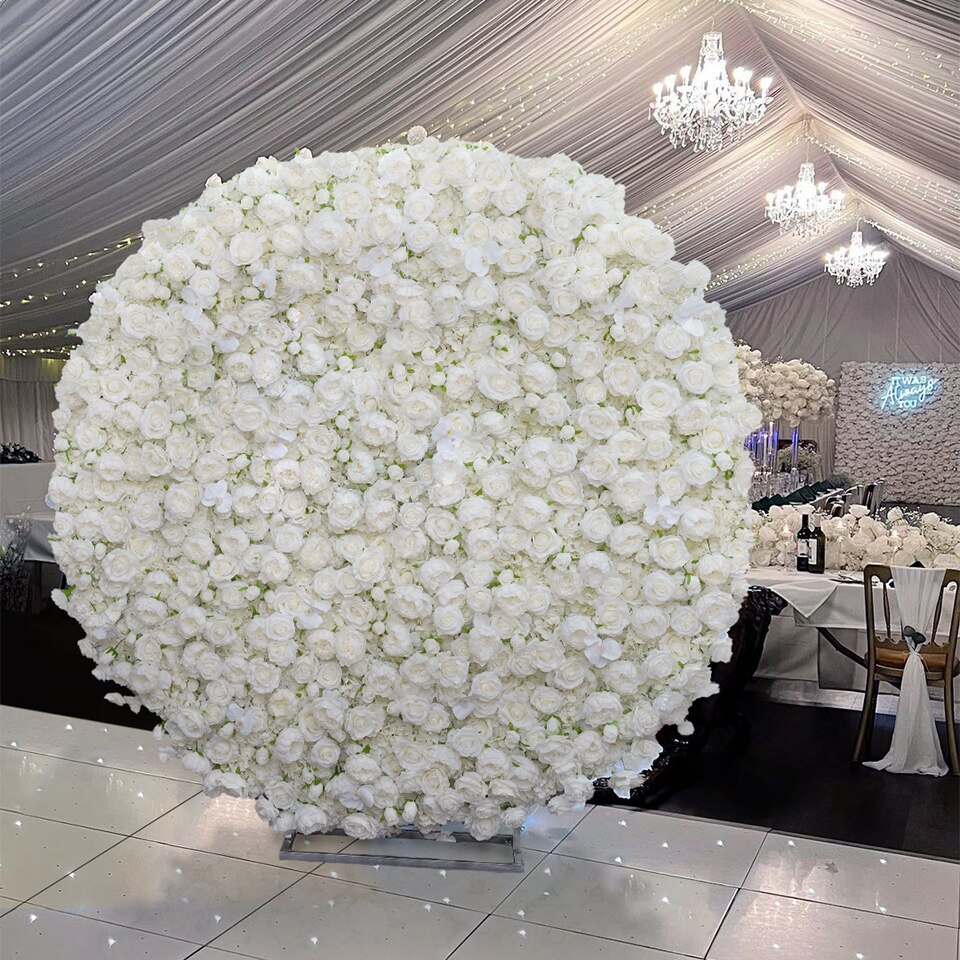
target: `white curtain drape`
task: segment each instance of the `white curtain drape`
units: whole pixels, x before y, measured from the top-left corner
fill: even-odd
[[[0,357],[0,442],[19,442],[45,460],[52,459],[54,433],[52,415],[56,408],[55,385],[62,371],[63,361],[33,357]]]
[[[844,361],[960,363],[960,283],[908,256],[891,257],[875,284],[854,289],[839,285],[826,275],[727,315],[733,334],[761,351],[767,359],[802,357],[836,378]]]
[[[625,184],[628,210],[651,218],[676,237],[679,257],[705,261],[718,279],[710,294],[731,310],[818,275],[824,251],[847,241],[851,219],[814,244],[781,237],[763,215],[763,194],[794,181],[805,156],[816,162],[818,179],[862,197],[864,216],[880,224],[890,243],[960,278],[960,241],[955,230],[960,203],[960,90],[956,9],[943,2],[840,0],[502,0],[49,0],[0,5],[0,53],[5,69],[0,150],[5,248],[3,334],[37,330],[86,317],[91,281],[111,273],[130,249],[112,246],[150,218],[170,215],[200,192],[209,174],[231,175],[265,153],[288,157],[297,146],[331,150],[381,142],[420,122],[435,134],[485,138],[524,155],[561,151]],[[673,149],[646,113],[653,83],[695,59],[702,34],[712,27],[722,31],[729,62],[773,77],[774,102],[762,124],[719,154]]]

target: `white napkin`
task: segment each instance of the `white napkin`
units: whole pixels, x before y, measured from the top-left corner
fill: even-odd
[[[914,639],[905,635],[905,640],[910,650],[903,674],[892,742],[888,752],[881,760],[864,764],[870,767],[895,773],[917,773],[943,777],[947,772],[930,703],[923,662]],[[945,572],[941,569],[913,568],[896,566],[892,569],[902,633],[907,626],[928,640],[932,640],[934,616]]]
[[[809,579],[799,579],[804,575],[800,574],[796,581],[779,583],[772,589],[791,605],[802,616],[808,618],[812,616],[834,593],[838,589],[838,584],[821,575],[810,575]]]
[[[813,574],[779,568],[754,568],[747,573],[749,582],[766,587],[780,596],[803,617],[809,617],[833,595],[839,585],[825,575]]]

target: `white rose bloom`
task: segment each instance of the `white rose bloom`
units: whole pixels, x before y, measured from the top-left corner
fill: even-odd
[[[259,259],[264,251],[263,241],[257,233],[251,230],[242,230],[235,235],[229,244],[229,253],[231,261],[238,265],[248,265]]]

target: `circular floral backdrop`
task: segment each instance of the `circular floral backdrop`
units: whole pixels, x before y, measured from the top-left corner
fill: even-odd
[[[727,659],[747,564],[746,493],[752,466],[742,447],[759,416],[740,391],[736,350],[718,307],[702,300],[708,269],[672,261],[674,243],[648,221],[624,215],[623,188],[564,157],[521,159],[484,144],[428,138],[417,144],[261,160],[224,184],[214,176],[200,198],[171,219],[145,223],[143,246],[99,289],[58,388],[56,470],[49,490],[57,512],[55,555],[72,586],[57,599],[87,630],[82,650],[97,662],[96,673],[132,690],[125,702],[157,712],[178,756],[203,775],[205,790],[252,797],[273,828],[376,836],[407,822],[424,829],[460,820],[479,838],[519,824],[533,806],[547,801],[558,812],[583,803],[600,775],[624,792],[637,784],[660,750],[654,736],[665,723],[682,725],[692,701],[712,692],[709,661]]]

